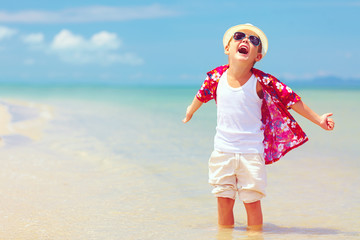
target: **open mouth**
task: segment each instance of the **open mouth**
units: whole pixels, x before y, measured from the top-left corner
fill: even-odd
[[[249,51],[247,47],[243,46],[241,46],[238,50],[239,53],[243,54],[247,54]]]

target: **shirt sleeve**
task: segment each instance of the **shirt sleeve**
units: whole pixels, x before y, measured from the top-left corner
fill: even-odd
[[[199,90],[196,95],[197,99],[202,102],[205,103],[215,98],[216,85],[212,79],[208,76],[207,77]]]
[[[280,101],[288,108],[289,108],[298,101],[301,100],[301,97],[294,92],[290,87],[281,82],[275,78],[273,81],[274,86],[273,87]]]

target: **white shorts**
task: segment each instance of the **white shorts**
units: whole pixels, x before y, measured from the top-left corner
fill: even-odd
[[[262,154],[255,154],[227,153],[221,152],[214,150],[209,160],[209,183],[214,186],[212,193],[217,197],[231,198],[236,199],[236,193],[238,193],[241,200],[246,203],[256,202],[265,196],[265,191],[267,180],[265,166],[265,162]]]

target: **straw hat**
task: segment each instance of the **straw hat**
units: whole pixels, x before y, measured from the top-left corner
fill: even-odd
[[[263,58],[266,54],[268,49],[268,41],[266,35],[258,28],[252,25],[252,24],[247,23],[245,24],[237,25],[230,28],[226,31],[223,37],[223,42],[224,48],[226,47],[232,37],[233,37],[234,33],[243,30],[249,30],[253,32],[260,38],[262,45],[262,52]]]

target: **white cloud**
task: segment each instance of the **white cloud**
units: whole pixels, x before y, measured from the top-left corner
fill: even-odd
[[[51,44],[51,48],[55,50],[60,50],[73,49],[80,48],[84,46],[85,40],[82,36],[76,35],[75,35],[68,30],[65,29],[63,30],[55,36],[53,41]]]
[[[61,61],[73,64],[86,64],[109,65],[113,64],[140,65],[144,63],[144,59],[133,53],[127,52],[122,49],[122,40],[114,33],[103,31],[94,34],[88,38],[65,29],[63,29],[57,34],[56,34],[51,42],[46,42],[43,33],[33,33],[21,36],[22,42],[26,44],[29,49],[57,56]],[[17,33],[17,30],[1,26],[0,27],[0,40],[11,37]],[[23,63],[26,65],[31,65],[35,64],[35,60],[31,58],[27,58]],[[6,48],[0,46],[0,51],[2,51]]]
[[[94,35],[93,35],[90,41],[93,45],[99,47],[103,47],[111,49],[116,49],[120,47],[121,43],[120,39],[115,35],[117,34],[106,32],[107,31],[103,31]]]
[[[16,34],[17,34],[17,30],[2,26],[0,26],[0,41],[6,38],[9,38]]]
[[[102,31],[93,35],[88,41],[80,35],[75,35],[70,30],[64,29],[54,37],[54,39],[50,47],[55,50],[62,50],[73,49],[78,50],[82,49],[82,50],[86,49],[90,51],[97,49],[112,49],[117,50],[121,45],[121,41],[115,33],[110,33],[106,31]]]
[[[169,17],[179,15],[177,11],[168,8],[158,4],[154,4],[147,6],[119,7],[103,6],[90,6],[86,7],[72,8],[56,11],[27,10],[15,12],[0,11],[0,22],[10,22],[33,23],[71,23],[88,22],[123,21],[141,19],[147,19]]]
[[[50,53],[57,55],[62,61],[75,64],[88,64],[92,63],[104,65],[107,65],[115,63],[119,63],[131,65],[139,65],[143,63],[143,59],[132,53],[120,53],[120,48],[122,43],[119,37],[114,33],[103,31],[95,34],[88,39],[87,39],[80,35],[77,35],[66,29],[64,29],[57,34],[50,45]]]
[[[41,33],[32,33],[34,34],[30,34],[23,36],[22,41],[23,39],[23,42],[31,45],[35,45],[42,44],[44,41],[44,35]]]

